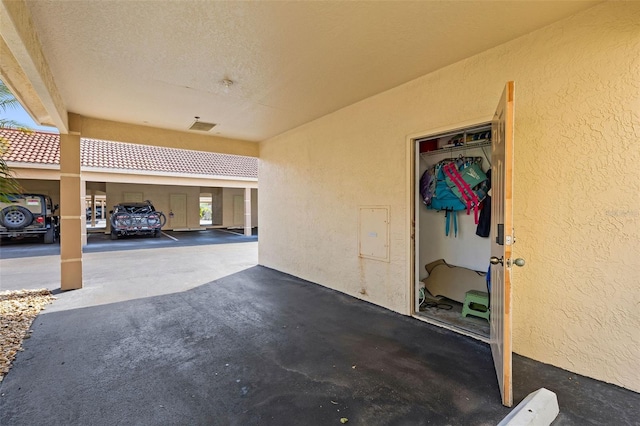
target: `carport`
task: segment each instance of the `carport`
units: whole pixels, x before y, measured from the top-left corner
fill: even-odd
[[[81,139],[81,161],[82,187],[90,206],[95,205],[96,194],[102,194],[104,218],[109,219],[109,211],[116,203],[125,202],[151,200],[157,210],[165,212],[168,219],[164,229],[187,231],[216,227],[223,228],[234,227],[243,228],[248,236],[257,225],[257,159],[245,156],[201,152],[196,151],[90,139]],[[58,134],[41,132],[25,133],[15,130],[0,130],[0,137],[7,141],[9,148],[6,155],[6,160],[25,191],[48,194],[58,205],[60,198],[60,138]],[[208,197],[213,213],[210,225],[206,226],[200,223],[200,202],[203,196]],[[87,222],[83,222],[82,241],[86,245],[86,233],[95,217],[93,212]],[[102,229],[93,227],[92,231],[109,233],[110,222],[106,220],[106,227]]]
[[[420,239],[418,174],[425,162],[419,145],[435,135],[462,133],[462,145],[444,143],[441,148],[467,148],[466,129],[480,124],[491,126],[491,159],[500,174],[490,238],[492,255],[475,260],[493,277],[490,341],[504,405],[512,405],[511,352],[632,390],[640,391],[637,327],[639,323],[637,277],[640,273],[637,168],[638,36],[640,4],[636,2],[577,2],[441,2],[263,2],[145,3],[0,1],[1,74],[37,122],[53,125],[60,130],[60,202],[62,206],[61,289],[82,288],[84,199],[80,147],[83,138],[260,157],[260,265],[299,277],[404,315],[417,317],[419,294],[416,287],[425,274],[416,243]],[[512,268],[517,256],[527,260],[521,271]],[[593,305],[594,294],[607,295]]]

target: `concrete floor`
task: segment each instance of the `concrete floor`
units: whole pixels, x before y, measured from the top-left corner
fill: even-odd
[[[85,289],[58,294],[59,299],[34,321],[33,334],[0,387],[0,425],[316,425],[339,424],[342,417],[349,418],[349,425],[496,425],[510,410],[501,405],[489,349],[487,345],[293,277],[256,265],[257,242],[241,244],[179,247],[162,253],[165,249],[93,253],[85,254]],[[514,360],[514,402],[519,402],[529,393],[543,386],[557,393],[561,412],[554,425],[635,425],[640,418],[640,395],[515,355]],[[0,260],[3,287],[16,259]]]

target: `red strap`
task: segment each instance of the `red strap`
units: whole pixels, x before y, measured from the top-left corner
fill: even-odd
[[[471,207],[474,206],[474,220],[477,225],[479,221],[478,217],[479,203],[479,199],[467,182],[462,177],[454,163],[452,162],[444,166],[443,171],[452,181],[456,185],[462,196],[464,201],[467,203],[467,214],[470,214]]]
[[[467,214],[470,214],[471,204],[473,200],[470,195],[466,191],[465,184],[466,184],[459,173],[454,163],[448,163],[444,169],[445,174],[449,177],[456,186],[460,192],[461,196],[463,200],[467,205]]]

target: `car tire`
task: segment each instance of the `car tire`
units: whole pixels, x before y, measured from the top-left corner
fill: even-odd
[[[47,244],[51,244],[55,242],[56,236],[55,230],[53,226],[50,226],[44,235],[44,243]]]
[[[31,224],[33,220],[33,215],[27,208],[20,206],[8,206],[3,209],[0,213],[0,224],[1,224],[8,229],[18,229],[23,228]]]
[[[111,240],[117,240],[118,238],[118,234],[112,230],[110,234],[110,236]]]
[[[155,230],[153,235],[154,235],[155,238],[159,238],[163,235],[162,234],[160,229],[156,229],[158,230]]]

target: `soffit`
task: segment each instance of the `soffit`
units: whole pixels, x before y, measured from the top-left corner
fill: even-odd
[[[69,2],[39,0],[27,2],[44,53],[67,110],[87,117],[186,131],[196,117],[218,124],[208,134],[254,141],[264,140],[344,107],[522,35],[594,5],[594,1],[539,2],[447,1],[385,2],[335,1],[309,2],[178,2],[91,1]],[[227,78],[235,83],[227,91],[220,81]]]

